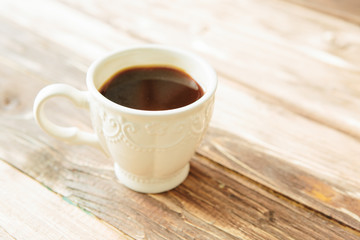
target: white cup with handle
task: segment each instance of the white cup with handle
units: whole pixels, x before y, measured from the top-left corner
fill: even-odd
[[[214,96],[217,85],[217,76],[212,67],[201,58],[191,53],[176,48],[156,45],[143,45],[115,51],[96,61],[89,68],[86,79],[87,91],[80,91],[73,87],[66,84],[53,84],[45,87],[37,95],[34,105],[34,116],[40,127],[47,133],[61,140],[77,144],[87,144],[101,149],[114,160],[116,176],[122,184],[135,191],[146,193],[160,193],[174,188],[185,180],[189,172],[189,162],[206,131],[212,114],[214,102]],[[204,95],[196,101],[185,106],[173,109],[155,111],[134,109],[120,105],[104,97],[99,91],[100,87],[115,74],[123,69],[139,66],[170,66],[181,69],[193,78],[204,90]],[[48,99],[58,96],[68,98],[78,107],[89,109],[94,133],[84,132],[75,127],[64,127],[51,122],[47,117],[44,110],[44,105]]]

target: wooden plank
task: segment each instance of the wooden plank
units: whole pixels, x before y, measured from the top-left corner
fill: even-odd
[[[342,221],[357,229],[360,227],[359,224],[360,202],[357,195],[358,191],[358,183],[351,184],[345,184],[340,178],[338,182],[330,180],[337,178],[333,172],[325,171],[328,177],[324,177],[317,175],[313,175],[314,171],[309,171],[305,168],[295,167],[284,162],[278,154],[269,152],[264,153],[262,146],[256,143],[219,129],[211,128],[208,133],[198,152],[203,155],[215,160],[220,164],[241,173],[250,178],[274,190],[300,202],[322,213],[330,218],[334,218]],[[359,172],[355,171],[349,174],[355,179]],[[310,164],[306,167],[320,168],[322,166],[317,166]],[[339,176],[345,176],[346,172],[342,172]],[[297,159],[292,159],[295,163]]]
[[[257,143],[267,151],[278,156],[281,162],[286,162],[290,168],[295,166],[311,172],[313,177],[334,187],[341,197],[329,207],[338,206],[335,215],[359,230],[359,209],[353,205],[358,206],[359,201],[358,174],[360,167],[358,163],[359,149],[357,141],[336,132],[340,131],[358,139],[360,135],[360,114],[355,110],[360,108],[358,81],[359,75],[359,58],[357,52],[359,29],[355,26],[324,15],[288,4],[274,1],[268,4],[248,2],[246,10],[256,8],[256,12],[249,13],[230,4],[218,6],[212,14],[206,11],[213,7],[212,3],[196,2],[191,8],[184,3],[173,10],[169,4],[157,2],[157,10],[149,12],[130,3],[122,8],[111,5],[113,9],[93,8],[81,2],[76,3],[79,9],[99,18],[103,17],[102,12],[107,11],[106,21],[129,32],[133,35],[152,42],[175,43],[199,51],[211,59],[221,76],[220,80],[219,95],[213,126],[228,130],[240,136],[250,137],[249,142]],[[314,197],[316,201],[304,201],[304,197],[290,191],[288,195],[315,208],[317,204],[329,206],[325,199],[304,191],[305,199]],[[239,26],[232,24],[242,20],[238,15],[245,16],[249,15],[249,19],[258,19],[253,23]],[[241,98],[239,92],[246,92],[269,103],[260,103],[247,95]],[[286,21],[291,15],[298,28],[292,28]],[[303,71],[306,61],[311,67],[311,71]],[[307,118],[319,123],[310,123],[296,115]],[[140,12],[142,20],[131,13],[136,11]],[[178,28],[167,29],[169,21]],[[262,177],[265,184],[273,181],[267,177]],[[189,16],[178,18],[180,12],[185,13]],[[233,61],[240,56],[247,61]],[[273,109],[268,105],[283,105]],[[228,14],[223,18],[218,16],[224,12]],[[255,53],[259,48],[262,52],[261,56]],[[196,14],[201,14],[201,19],[194,18]],[[262,119],[271,119],[265,125]],[[306,146],[297,143],[306,140]],[[334,215],[331,210],[325,212],[329,215]],[[322,124],[336,130],[323,128]],[[340,143],[346,147],[337,149]],[[185,39],[183,35],[193,36]],[[256,66],[262,66],[261,72]],[[234,168],[242,173],[241,168]],[[277,116],[279,112],[285,116]],[[197,9],[205,10],[198,13]],[[348,197],[353,201],[346,201]]]
[[[223,117],[213,118],[213,126],[218,126],[222,128],[224,121],[229,127],[224,131],[213,130],[205,139],[205,143],[198,149],[200,153],[261,183],[296,200],[350,225],[356,229],[360,229],[359,175],[360,168],[358,160],[360,153],[359,142],[353,138],[320,124],[308,120],[272,103],[272,100],[262,96],[256,96],[242,87],[241,92],[235,85],[223,86],[225,98],[218,96],[215,114]],[[264,119],[271,119],[271,121],[264,121]],[[246,102],[246,107],[241,103]],[[237,99],[236,103],[231,99]],[[234,117],[229,119],[230,114]]]
[[[241,4],[236,1],[219,2],[199,1],[195,3],[183,3],[174,8],[172,3],[152,2],[156,7],[152,12],[131,2],[109,2],[100,8],[92,8],[97,3],[90,4],[86,1],[68,2],[67,4],[76,8],[138,38],[151,42],[176,45],[192,49],[207,57],[222,75],[245,86],[256,89],[260,94],[274,97],[289,109],[301,115],[360,139],[360,112],[355,110],[360,107],[358,80],[360,69],[360,31],[357,26],[323,14],[281,1],[273,1],[247,1]],[[168,28],[169,24],[176,27]]]
[[[12,143],[17,143],[18,149],[22,149],[17,155],[16,162],[12,158],[10,162],[40,181],[46,183],[47,187],[60,194],[69,202],[99,217],[131,237],[138,239],[146,238],[155,239],[301,239],[358,239],[360,235],[356,232],[284,198],[280,198],[257,184],[202,157],[196,155],[192,162],[190,175],[184,183],[175,190],[162,194],[140,194],[127,189],[116,182],[112,169],[107,168],[107,160],[100,157],[96,166],[83,165],[87,163],[73,152],[68,155],[66,151],[58,152],[54,151],[48,142],[42,142],[19,131],[13,131],[13,135],[7,140]],[[20,188],[12,187],[13,183],[3,191],[3,197],[19,199],[12,195],[24,189],[33,189],[28,186],[28,177],[25,182],[17,180],[23,176],[17,177],[16,181]],[[44,207],[44,196],[33,193],[38,191],[26,191],[32,196],[19,201],[26,201],[25,206],[31,201]],[[56,200],[51,199],[51,205],[45,204],[45,209],[62,209]],[[38,158],[39,153],[33,154],[36,148],[41,149],[43,158]],[[65,216],[70,217],[76,221],[80,221],[64,209]],[[77,232],[84,228],[78,227],[79,223],[69,222],[76,226]],[[30,215],[35,214],[28,210],[20,209]],[[14,180],[4,174],[5,181]],[[24,217],[18,224],[29,221]],[[61,215],[52,221],[61,221]],[[6,208],[14,205],[8,202]],[[13,173],[6,167],[6,172]],[[12,228],[5,226],[10,232]],[[42,171],[37,171],[35,165]]]
[[[143,42],[119,33],[116,29],[107,24],[92,17],[90,17],[74,9],[68,7],[55,1],[42,1],[35,0],[22,6],[18,2],[3,0],[0,12],[0,16],[7,18],[12,22],[14,22],[28,29],[35,34],[42,36],[44,45],[48,40],[56,43],[60,46],[71,50],[73,54],[67,55],[67,62],[72,62],[73,55],[77,55],[93,60],[108,52],[128,45]],[[45,11],[40,11],[38,6],[42,6]],[[83,67],[87,68],[87,65],[81,65],[77,67]],[[16,15],[11,14],[11,12],[16,12]],[[35,29],[34,26],[42,26]],[[24,50],[29,50],[28,47]]]
[[[249,153],[256,146],[261,157],[245,157],[245,165],[239,166],[239,160],[236,156],[242,161],[243,157],[236,149],[241,148],[241,142],[231,142],[226,132],[222,132],[224,136],[214,135],[208,138],[208,145],[204,145],[199,151],[203,154],[251,178],[257,176],[256,180],[296,200],[350,225],[354,228],[359,229],[358,191],[358,169],[359,143],[352,138],[316,122],[312,121],[288,108],[289,104],[279,104],[278,99],[268,94],[263,94],[256,89],[238,83],[237,79],[229,81],[226,74],[221,74],[217,105],[212,126],[221,128],[232,132],[241,139],[245,139]],[[64,62],[66,67],[66,75],[65,82],[71,82],[78,86],[83,86],[81,82],[74,79],[84,73],[84,66],[90,62],[90,58],[105,50],[101,45],[96,53],[76,50],[81,43],[75,40],[73,45],[59,48],[59,40],[47,34],[45,29],[34,30],[37,35],[30,37],[31,33],[25,33],[21,27],[19,31],[13,31],[14,37],[7,43],[9,48],[3,49],[11,58],[3,61],[6,66],[10,66],[19,72],[14,73],[10,70],[8,81],[5,85],[11,86],[12,79],[22,79],[25,83],[27,78],[20,73],[26,69],[26,74],[31,73],[34,79],[47,79],[52,82],[57,76],[53,72],[59,62]],[[92,166],[96,166],[97,158],[101,158],[101,154],[87,148],[72,147],[61,144],[36,130],[28,130],[36,127],[30,124],[23,122],[26,126],[27,134],[37,136],[43,141],[48,141],[49,145],[34,147],[33,154],[41,159],[59,154],[70,155],[74,154],[84,159],[81,164]],[[31,113],[31,100],[36,94],[38,88],[47,82],[42,81],[38,84],[35,80],[33,84],[37,85],[29,95],[13,97],[22,104],[15,107],[12,111],[3,111],[9,118],[4,120],[4,129],[11,128],[7,123],[17,118],[31,115],[13,115],[16,111]],[[25,49],[23,39],[32,40],[35,46],[42,41],[46,44],[46,54],[43,48],[39,47],[36,52],[25,52],[22,56],[23,61],[17,62],[16,56],[21,54],[11,54],[12,50],[18,48]],[[82,126],[80,119],[86,119],[85,115],[77,114],[75,110],[57,104],[53,113],[62,114],[65,110],[70,111],[71,115],[63,118],[65,124],[75,121]],[[48,3],[53,8],[60,9],[62,15],[81,22],[93,19],[85,15],[78,16],[76,12],[58,3]],[[41,18],[35,18],[36,13],[21,12],[19,19],[12,20],[26,29],[31,25],[22,22],[27,18],[41,23]],[[34,53],[42,53],[43,58],[38,60],[39,65],[47,65],[49,69],[40,69],[26,65],[25,59],[40,55]],[[81,26],[65,27],[61,35],[72,35],[76,38],[82,34]],[[44,181],[50,184],[54,181],[45,174],[46,168],[33,170],[34,166],[25,169],[33,174],[41,175],[45,173]],[[118,37],[112,28],[106,28],[107,34],[114,39],[124,39],[117,42],[126,44],[131,41],[131,37]],[[19,154],[11,146],[1,151],[6,159],[14,159]],[[304,190],[300,191],[293,187],[291,179],[299,179]],[[330,186],[336,197],[331,199],[330,204],[326,196],[329,192],[326,186]],[[43,150],[50,146],[56,146],[48,156],[42,156]],[[221,55],[216,58],[216,51],[208,51],[213,54],[212,61],[220,63]],[[59,20],[50,16],[47,20],[47,26],[54,24]],[[95,22],[94,31],[103,27],[103,23]],[[104,169],[112,169],[111,161],[107,160]],[[308,173],[306,180],[299,178],[299,173]],[[265,162],[267,165],[262,166],[262,158],[274,160]],[[62,164],[58,155],[56,163],[60,169]],[[217,65],[219,69],[225,69],[225,63]],[[66,156],[67,161],[76,161],[71,157]],[[71,62],[66,61],[69,55],[73,57]],[[271,119],[265,125],[263,119]],[[8,137],[4,136],[3,141],[7,143]],[[232,70],[230,76],[234,76],[236,71]],[[12,12],[16,12],[17,8],[13,6]],[[340,142],[344,147],[338,148]],[[65,72],[60,68],[58,73]],[[3,13],[4,17],[12,17]],[[22,32],[17,36],[14,32]],[[237,69],[231,65],[229,69]],[[234,113],[233,109],[239,110]],[[48,53],[53,52],[54,56]],[[76,120],[79,115],[80,120]],[[283,176],[281,171],[285,171]]]
[[[360,2],[356,0],[344,0],[340,1],[324,0],[309,1],[297,0],[287,0],[285,1],[293,2],[300,5],[313,9],[317,11],[332,15],[353,23],[360,24]]]
[[[48,137],[38,129],[32,119],[25,119],[17,118],[10,114],[3,114],[1,119],[0,140],[1,144],[0,157],[5,159],[46,185],[54,191],[59,193],[68,201],[101,218],[130,236],[137,239],[146,237],[156,239],[187,239],[191,238],[206,239],[282,239],[318,239],[324,238],[343,239],[358,239],[357,233],[317,214],[278,197],[254,184],[249,184],[247,179],[243,179],[236,174],[227,170],[200,157],[194,159],[190,176],[182,187],[174,191],[159,195],[146,195],[135,193],[116,183],[112,167],[112,162],[101,154],[87,147],[75,146],[69,146]]]
[[[0,236],[4,236],[8,239],[47,239],[45,240],[57,239],[130,239],[128,236],[108,226],[94,217],[89,215],[64,201],[57,195],[45,188],[37,182],[24,175],[24,174],[0,160],[0,182],[1,186],[0,197]]]
[[[88,147],[74,146],[69,146],[48,137],[39,130],[31,118],[23,119],[21,115],[8,113],[2,109],[0,140],[1,144],[0,157],[5,159],[46,185],[54,191],[62,194],[67,201],[77,205],[103,219],[132,237],[137,238],[147,237],[157,239],[169,238],[176,239],[185,239],[193,237],[208,239],[235,239],[235,235],[244,239],[285,239],[291,236],[295,239],[312,238],[307,235],[311,233],[314,239],[327,237],[335,239],[357,239],[358,235],[353,231],[301,207],[275,196],[254,184],[248,184],[248,180],[243,180],[236,174],[225,170],[201,157],[197,157],[192,165],[192,174],[182,188],[162,195],[144,195],[135,193],[124,188],[115,182],[111,160],[107,159],[100,153]],[[299,222],[289,221],[289,216],[299,220]],[[75,119],[71,114],[64,118]],[[26,104],[22,99],[18,96],[19,102]],[[217,197],[211,199],[206,193]],[[22,79],[21,74],[17,73],[18,79]],[[41,78],[34,77],[34,82]]]
[[[11,236],[7,231],[0,226],[0,238],[4,240],[15,240],[15,238]]]

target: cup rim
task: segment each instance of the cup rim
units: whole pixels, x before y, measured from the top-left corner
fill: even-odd
[[[217,75],[214,69],[202,58],[188,51],[173,47],[169,46],[154,44],[145,44],[141,45],[133,46],[131,47],[121,48],[106,54],[97,60],[92,63],[89,68],[86,77],[87,87],[90,92],[98,101],[107,106],[115,110],[134,115],[151,116],[158,116],[171,115],[181,113],[197,107],[201,105],[205,102],[209,100],[214,94],[217,87]],[[213,80],[209,85],[203,96],[194,102],[185,106],[179,108],[164,110],[144,110],[131,108],[124,106],[118,104],[110,100],[103,96],[95,86],[93,77],[99,66],[108,59],[118,54],[121,54],[128,51],[138,50],[140,49],[149,49],[164,50],[172,52],[178,54],[184,55],[189,58],[193,58],[207,69]]]

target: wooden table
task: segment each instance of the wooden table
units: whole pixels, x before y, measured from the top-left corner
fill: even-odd
[[[48,0],[0,0],[0,239],[47,239],[320,239],[360,239],[360,2],[356,0],[333,1],[327,0],[304,1],[298,0],[283,1],[279,0],[174,1]],[[33,99],[41,88],[54,82],[63,82],[85,90],[85,75],[88,67],[95,59],[112,50],[143,43],[167,44],[189,50],[200,55],[213,65],[220,77],[214,113],[210,128],[204,140],[191,161],[191,172],[185,182],[174,190],[161,194],[142,194],[131,191],[117,182],[113,170],[113,161],[92,147],[68,145],[45,134],[35,123],[32,113]],[[74,124],[82,129],[91,131],[87,112],[77,109],[68,102],[57,99],[46,106],[52,119],[66,126]]]

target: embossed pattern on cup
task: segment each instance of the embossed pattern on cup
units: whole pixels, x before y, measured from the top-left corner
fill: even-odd
[[[77,144],[84,143],[101,149],[114,160],[116,176],[124,185],[136,191],[150,193],[156,193],[169,190],[177,186],[186,178],[189,171],[189,162],[207,129],[213,111],[215,90],[217,85],[217,79],[215,71],[204,61],[196,55],[174,48],[155,45],[144,45],[115,51],[94,62],[88,70],[86,80],[88,91],[80,91],[66,84],[56,84],[50,85],[41,90],[35,100],[34,107],[34,116],[41,127],[49,134],[62,140]],[[183,107],[174,109],[157,111],[148,111],[128,108],[117,104],[104,97],[99,90],[103,83],[119,70],[133,66],[148,66],[151,65],[172,66],[182,69],[200,84],[204,91],[204,95],[196,101]],[[65,97],[73,101],[77,106],[89,109],[93,127],[94,133],[81,131],[75,127],[62,127],[50,121],[44,113],[44,105],[47,100],[58,96]]]

